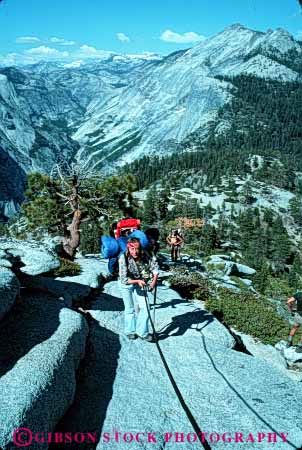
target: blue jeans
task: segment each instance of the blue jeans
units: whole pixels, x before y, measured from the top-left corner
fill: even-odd
[[[127,285],[120,283],[121,291],[124,304],[125,308],[124,324],[124,328],[125,334],[137,334],[138,336],[145,337],[149,334],[149,326],[148,328],[149,318],[145,300],[144,291],[137,285]],[[135,303],[139,306],[139,311],[136,316],[135,309]]]

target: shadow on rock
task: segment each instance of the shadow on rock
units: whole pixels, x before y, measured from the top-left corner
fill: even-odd
[[[119,353],[121,348],[118,335],[100,326],[98,322],[91,317],[90,314],[85,314],[89,324],[89,335],[87,340],[85,357],[81,362],[77,375],[77,387],[73,404],[58,424],[55,431],[58,432],[72,432],[91,433],[96,435],[96,443],[86,442],[81,443],[80,448],[84,450],[91,450],[95,449],[100,436],[108,405],[113,395],[113,384],[115,379],[118,362]],[[75,443],[60,443],[60,449],[79,449],[79,444]],[[49,450],[57,450],[58,444],[51,444]]]
[[[175,299],[161,303],[156,303],[155,309],[171,308],[175,309],[177,305],[182,305],[187,304],[190,308],[191,306],[186,299]],[[150,295],[149,298],[151,306],[153,307],[153,298],[150,298]],[[163,301],[162,299],[161,301]]]
[[[172,322],[167,325],[164,330],[160,331],[158,334],[158,339],[163,340],[173,336],[181,336],[185,334],[187,330],[191,329],[195,329],[199,332],[201,328],[193,327],[194,324],[198,326],[202,325],[202,330],[206,326],[213,321],[213,316],[206,311],[200,310],[195,311],[176,316],[172,318]]]
[[[253,356],[245,346],[241,337],[234,332],[229,325],[225,322],[224,317],[224,315],[222,311],[215,310],[211,312],[217,320],[225,327],[234,339],[236,344],[233,348],[233,350],[234,350]]]
[[[124,309],[124,305],[122,299],[118,297],[105,293],[101,293],[92,304],[90,308],[90,310],[108,311],[123,311]]]
[[[13,368],[17,361],[29,352],[32,348],[51,337],[60,325],[59,315],[64,305],[54,297],[50,295],[46,296],[40,293],[28,292],[22,296],[22,300],[17,301],[1,322],[0,327],[0,377]]]

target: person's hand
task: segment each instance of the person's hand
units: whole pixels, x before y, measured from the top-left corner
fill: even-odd
[[[138,284],[140,288],[144,288],[146,286],[146,282],[143,280],[138,280],[137,283]]]
[[[155,287],[156,283],[153,281],[152,281],[149,286],[150,291],[152,291]]]
[[[295,301],[296,301],[294,297],[292,297],[288,299],[287,302],[288,308],[291,310],[293,308]]]

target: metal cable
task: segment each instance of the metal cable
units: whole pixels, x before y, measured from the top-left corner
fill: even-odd
[[[198,424],[186,403],[180,391],[172,374],[164,356],[159,344],[155,328],[154,323],[151,317],[150,307],[148,301],[147,291],[146,287],[143,288],[144,294],[147,310],[153,333],[155,343],[161,359],[170,381],[178,399],[199,440],[200,443],[205,450],[211,450],[209,443],[203,439],[202,432]],[[156,303],[156,288],[154,294],[154,306]]]

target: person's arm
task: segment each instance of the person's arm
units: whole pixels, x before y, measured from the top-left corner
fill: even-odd
[[[146,282],[144,280],[140,279],[135,279],[131,280],[128,280],[128,284],[138,285],[141,289],[142,288],[146,286]]]
[[[129,281],[127,270],[127,266],[126,262],[125,255],[121,255],[119,259],[119,276],[121,284],[125,284],[124,285],[128,284],[128,279]]]
[[[156,259],[152,259],[150,269],[153,275],[153,278],[151,283],[150,284],[150,288],[152,291],[155,287],[157,283],[159,272],[159,265],[157,260]]]
[[[152,291],[155,287],[157,283],[158,277],[158,273],[153,273],[153,278],[151,283],[150,284],[150,288]]]
[[[289,310],[291,310],[292,312],[294,304],[296,301],[297,300],[293,297],[289,297],[291,298],[288,298],[287,303]]]

